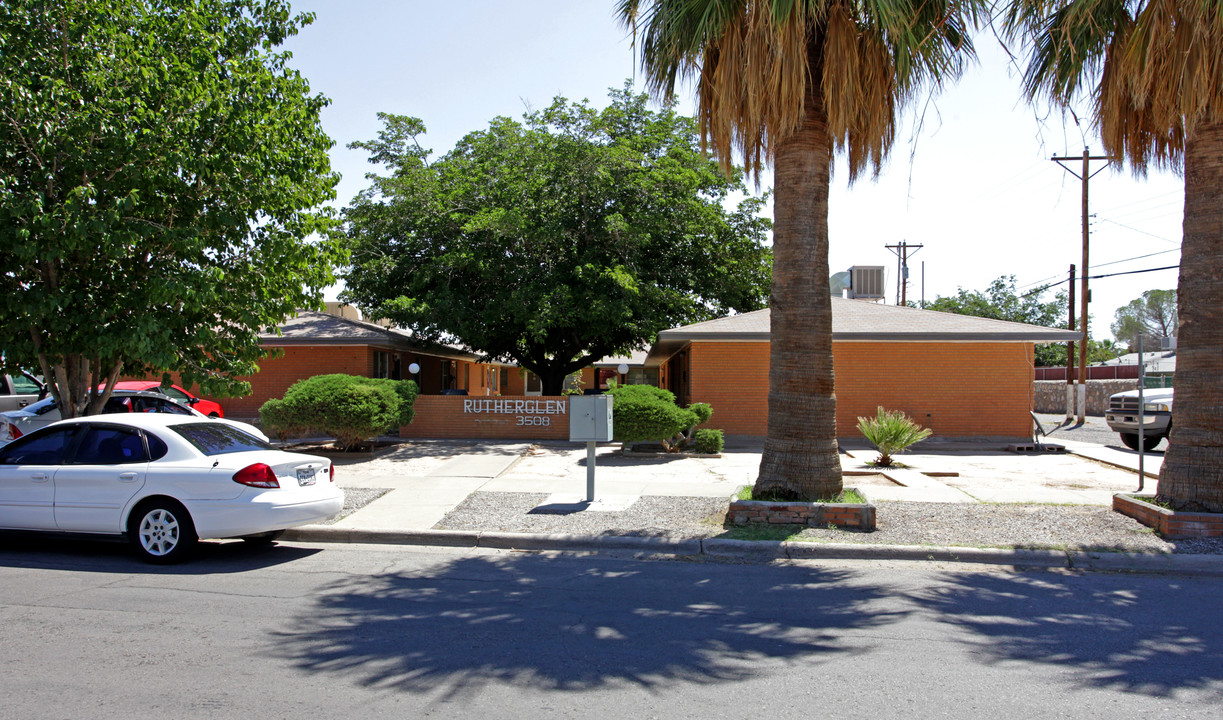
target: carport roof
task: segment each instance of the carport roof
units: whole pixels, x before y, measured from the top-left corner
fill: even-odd
[[[832,302],[833,340],[840,342],[1008,342],[1058,343],[1082,339],[1079,332],[1006,321],[833,297]],[[762,342],[770,340],[770,309],[765,309],[662,331],[649,353],[647,364],[658,364],[691,342],[710,341]]]

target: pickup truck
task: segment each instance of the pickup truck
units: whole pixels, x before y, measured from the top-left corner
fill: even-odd
[[[0,412],[18,410],[45,397],[47,392],[43,383],[33,376],[25,373],[20,373],[11,375],[0,373]]]
[[[1170,433],[1173,402],[1173,388],[1149,389],[1143,391],[1143,451],[1151,451]],[[1138,389],[1111,395],[1109,401],[1109,406],[1105,416],[1106,422],[1111,429],[1119,433],[1122,441],[1129,449],[1137,450],[1139,445]]]

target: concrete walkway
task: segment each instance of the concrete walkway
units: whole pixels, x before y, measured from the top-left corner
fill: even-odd
[[[497,443],[484,445],[468,444],[462,451],[430,469],[417,470],[411,462],[397,463],[393,460],[345,466],[340,473],[339,484],[343,487],[390,488],[390,492],[337,523],[333,527],[344,529],[405,530],[423,530],[431,528],[472,493],[478,491],[491,480],[502,475],[521,459],[531,447],[529,443]]]
[[[926,445],[898,457],[906,467],[878,470],[867,464],[876,452],[847,442],[841,458],[847,487],[856,487],[871,501],[1033,503],[1110,505],[1113,493],[1137,490],[1137,454],[1088,443],[1065,441],[1066,453],[1018,454],[1002,450],[999,443],[945,442]],[[457,447],[440,442],[427,447],[442,456],[431,465],[421,466],[419,455],[402,462],[391,458],[340,466],[338,482],[345,487],[390,488],[390,492],[335,524],[338,529],[429,530],[473,492],[525,492],[549,494],[546,504],[581,504],[585,497],[585,447],[568,443],[464,443]],[[584,507],[585,511],[621,510],[641,496],[683,496],[728,497],[754,480],[760,457],[760,449],[751,445],[729,450],[719,459],[680,457],[624,457],[615,445],[599,447],[596,459],[596,503]],[[1160,453],[1148,456],[1146,490],[1154,491]]]
[[[1086,553],[1078,551],[738,541],[720,538],[669,538],[614,535],[586,536],[432,530],[444,516],[475,491],[548,493],[546,504],[571,503],[581,512],[622,509],[645,495],[727,497],[754,479],[761,455],[758,443],[731,445],[720,459],[665,456],[654,458],[624,457],[616,446],[600,447],[596,461],[596,504],[580,503],[585,489],[585,448],[574,443],[545,443],[416,441],[368,459],[339,463],[337,481],[342,487],[391,489],[386,494],[333,525],[290,529],[284,539],[308,542],[350,542],[432,545],[505,549],[626,552],[636,555],[696,556],[737,561],[762,561],[812,559],[878,559],[984,563],[1017,567],[1047,567],[1223,576],[1223,555],[1154,555],[1122,552]],[[1131,492],[1137,488],[1137,454],[1090,443],[1059,441],[1069,452],[1018,454],[1001,450],[1001,443],[955,442],[930,443],[900,457],[908,467],[876,474],[868,464],[875,451],[859,446],[846,442],[842,456],[846,487],[859,486],[870,500],[899,500],[923,502],[994,502],[1110,504],[1114,492]],[[1160,453],[1146,457],[1147,491],[1154,492]]]

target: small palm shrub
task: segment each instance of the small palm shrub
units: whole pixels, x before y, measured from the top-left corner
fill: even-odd
[[[875,465],[886,467],[893,465],[893,456],[903,451],[912,445],[925,439],[931,435],[931,431],[924,428],[900,411],[889,411],[879,406],[875,418],[858,417],[858,429],[876,448],[880,453]]]

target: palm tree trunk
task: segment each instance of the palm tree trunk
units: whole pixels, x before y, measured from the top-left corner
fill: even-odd
[[[767,437],[754,494],[811,500],[833,497],[843,489],[836,436],[831,307],[828,277],[828,201],[832,151],[826,112],[817,81],[808,83],[804,122],[793,135],[777,143],[775,156],[774,255],[771,307],[770,377]],[[819,72],[813,66],[812,77],[819,78]]]
[[[1174,380],[1175,392],[1171,435],[1158,486],[1158,497],[1180,510],[1223,512],[1223,318],[1223,124],[1200,125],[1192,138],[1187,139],[1185,151],[1185,198],[1181,268],[1178,287],[1179,321],[1177,367]]]

